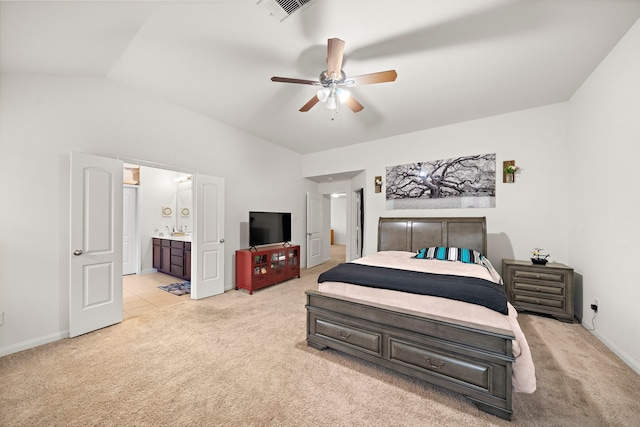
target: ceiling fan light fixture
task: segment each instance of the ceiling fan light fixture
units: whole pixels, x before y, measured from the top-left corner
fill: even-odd
[[[340,88],[339,87],[336,91],[336,95],[337,95],[340,102],[344,103],[348,100],[350,96],[350,92],[347,90]]]
[[[322,88],[304,105],[298,111],[307,112],[319,102],[325,103],[325,107],[335,113],[338,109],[339,101],[344,104],[356,114],[365,108],[355,98],[351,97],[349,91],[343,88],[359,85],[365,85],[395,81],[398,73],[394,70],[390,70],[360,75],[347,79],[345,72],[341,69],[344,57],[344,41],[337,38],[327,39],[327,69],[320,73],[318,81],[274,76],[270,81],[277,82],[321,86]]]
[[[330,92],[331,91],[327,88],[322,88],[317,91],[317,95],[318,99],[322,102],[326,102],[329,96]]]
[[[336,98],[334,94],[332,94],[327,98],[326,103],[326,108],[332,110],[333,110],[337,109],[337,105]]]

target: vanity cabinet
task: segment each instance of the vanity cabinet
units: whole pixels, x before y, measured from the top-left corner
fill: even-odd
[[[191,242],[161,238],[153,238],[153,267],[160,272],[187,280],[190,280],[191,272]]]
[[[185,242],[184,255],[184,270],[185,278],[190,281],[191,275],[191,243],[189,242]]]

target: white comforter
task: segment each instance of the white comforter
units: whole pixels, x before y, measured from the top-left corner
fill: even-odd
[[[337,282],[326,282],[318,284],[320,291],[370,302],[377,303],[491,327],[495,327],[512,331],[515,337],[512,347],[514,357],[512,385],[515,392],[532,393],[536,390],[535,370],[528,343],[517,321],[517,312],[511,304],[507,302],[509,315],[504,315],[483,306],[442,298],[368,287]],[[482,265],[448,261],[417,259],[413,258],[414,253],[401,251],[382,251],[353,261],[354,263],[442,274],[448,274],[478,277],[501,284],[500,276],[493,267],[487,268]]]

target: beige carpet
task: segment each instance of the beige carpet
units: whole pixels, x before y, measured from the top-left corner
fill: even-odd
[[[533,395],[514,394],[514,415],[511,423],[481,412],[464,397],[333,351],[318,351],[305,345],[305,289],[316,289],[315,279],[331,262],[302,272],[304,276],[249,294],[245,291],[229,291],[222,295],[198,301],[189,300],[136,317],[109,328],[0,358],[0,426],[311,426],[428,426],[432,425],[471,426],[634,426],[640,421],[640,378],[581,326],[530,315],[520,315],[521,324],[529,340],[537,367],[538,389]]]

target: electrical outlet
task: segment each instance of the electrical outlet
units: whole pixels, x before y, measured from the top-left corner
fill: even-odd
[[[595,301],[590,305],[591,309],[595,312],[597,312],[599,308],[599,300],[597,298],[593,300]]]

